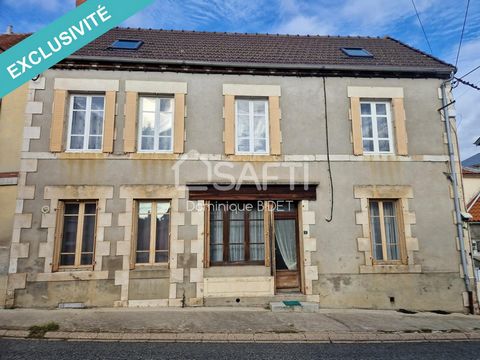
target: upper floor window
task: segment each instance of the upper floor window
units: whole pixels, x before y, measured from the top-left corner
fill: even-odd
[[[268,99],[236,99],[236,120],[235,124],[236,134],[236,154],[269,154],[269,148]]]
[[[63,202],[62,226],[60,243],[58,251],[59,253],[59,267],[77,267],[92,266],[94,262],[94,252],[97,206],[96,201],[90,201],[70,202]]]
[[[140,120],[139,143],[139,151],[148,152],[173,152],[173,106],[174,99],[166,97],[140,97]]]
[[[397,210],[398,200],[369,200],[369,206],[370,228],[372,247],[372,253],[373,261],[383,263],[401,261],[401,240],[399,232],[399,219]]]
[[[71,95],[69,122],[69,128],[67,144],[67,149],[71,151],[101,151],[102,147],[102,142],[104,123],[105,97],[102,95]]]
[[[360,102],[361,112],[361,125],[362,129],[363,151],[366,153],[393,153],[393,140],[390,107],[390,102],[365,101]]]

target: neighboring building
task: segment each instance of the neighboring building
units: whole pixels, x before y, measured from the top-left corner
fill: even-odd
[[[462,276],[450,184],[447,176],[448,152],[444,140],[445,124],[437,110],[442,107],[440,87],[455,68],[391,38],[261,35],[130,29],[115,28],[29,83],[29,96],[10,260],[7,307],[56,307],[61,303],[83,303],[89,306],[167,306],[264,305],[273,300],[292,299],[319,302],[320,307],[465,311],[467,296]],[[221,189],[214,185],[233,179],[239,188]],[[257,181],[268,184],[267,188],[256,188]],[[470,253],[470,240],[465,238],[465,245]],[[474,276],[470,262],[467,276]],[[328,183],[331,169],[333,186]]]
[[[25,108],[27,101],[27,93],[28,85],[24,85],[6,96],[0,99],[0,210],[0,308],[4,304],[6,291],[10,246],[13,228],[13,217],[16,208],[16,204],[18,173],[20,169],[20,156],[25,118]],[[0,53],[6,50],[28,36],[27,34],[13,34],[10,26],[6,34],[0,34]]]
[[[462,166],[467,167],[480,169],[480,153],[479,153],[470,157],[463,161],[462,162]]]

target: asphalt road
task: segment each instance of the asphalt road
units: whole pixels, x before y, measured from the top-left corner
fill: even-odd
[[[245,343],[241,344],[215,343],[159,343],[115,342],[56,341],[0,339],[0,359],[32,359],[39,360],[44,359],[67,360],[84,359],[104,359],[127,360],[140,359],[216,359],[272,359],[276,360],[289,359],[380,359],[384,360],[407,359],[449,359],[480,359],[480,342],[402,343],[340,344],[261,344]]]

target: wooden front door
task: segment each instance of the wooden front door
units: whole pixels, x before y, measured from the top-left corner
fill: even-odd
[[[274,234],[275,242],[274,246],[275,260],[275,279],[276,289],[288,289],[300,291],[300,268],[298,238],[298,220],[296,209],[288,212],[274,212]]]

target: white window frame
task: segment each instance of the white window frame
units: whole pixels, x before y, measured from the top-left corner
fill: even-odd
[[[137,152],[142,153],[165,153],[169,154],[173,153],[174,143],[175,114],[175,97],[166,95],[164,96],[144,96],[139,96],[139,105],[138,128],[138,143]],[[143,98],[148,98],[155,99],[155,114],[154,137],[154,145],[153,150],[145,149],[141,149],[142,143],[142,133],[143,111]],[[171,115],[172,113],[171,130],[171,144],[170,149],[166,150],[158,150],[159,140],[160,113],[161,115],[160,108],[161,99],[166,99],[171,100],[172,104],[172,108]]]
[[[391,103],[388,101],[367,101],[363,100],[365,101],[360,101],[360,114],[361,122],[362,138],[362,142],[363,152],[367,154],[393,154],[395,150],[394,151],[393,131],[393,127],[391,113]],[[376,106],[377,104],[381,104],[385,105],[386,109],[387,124],[388,132],[388,139],[378,137],[378,130],[377,121]],[[368,117],[366,116],[370,116],[372,120],[372,133],[373,137],[363,137],[363,117]],[[389,140],[389,145],[390,151],[379,151],[379,140]],[[369,115],[361,115],[361,104],[370,104],[371,114]],[[374,150],[370,151],[366,150],[363,144],[363,140],[373,140]],[[382,117],[385,115],[379,115]]]
[[[104,94],[70,94],[69,119],[68,131],[67,138],[67,152],[88,152],[101,153],[103,148],[105,124],[105,104],[106,98]],[[85,126],[83,144],[83,149],[71,149],[71,133],[72,129],[74,100],[75,97],[86,97],[85,122]],[[88,149],[88,145],[90,134],[91,110],[92,97],[102,97],[104,100],[103,117],[102,124],[101,145],[99,149]]]
[[[270,153],[269,132],[270,128],[269,119],[269,104],[268,99],[260,98],[236,98],[235,101],[235,153],[241,155],[267,155]],[[254,151],[254,106],[253,104],[257,101],[261,101],[265,103],[265,110],[266,132],[266,147],[264,152],[258,152]],[[249,151],[241,151],[238,149],[239,145],[238,122],[238,101],[249,101],[249,127],[250,131],[249,142]]]

